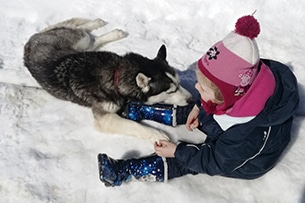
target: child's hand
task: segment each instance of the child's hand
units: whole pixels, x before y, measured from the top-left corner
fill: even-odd
[[[154,148],[157,155],[160,156],[164,157],[173,158],[174,156],[174,154],[176,150],[177,145],[171,142],[164,140],[160,140],[159,143],[157,142],[154,143]]]
[[[186,122],[186,127],[189,131],[193,131],[193,129],[197,128],[199,125],[198,116],[200,111],[198,107],[195,104],[192,110],[189,114]]]

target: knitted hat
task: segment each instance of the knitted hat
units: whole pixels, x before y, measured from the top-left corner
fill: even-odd
[[[249,15],[238,19],[235,26],[235,30],[227,35],[223,40],[218,42],[210,48],[207,52],[198,62],[198,66],[200,71],[220,89],[224,100],[223,104],[217,106],[215,114],[222,114],[246,93],[256,76],[259,62],[259,53],[257,45],[254,39],[260,33],[260,26],[256,19],[253,16]]]

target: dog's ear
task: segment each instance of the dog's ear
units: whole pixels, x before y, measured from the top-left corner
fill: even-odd
[[[166,60],[167,53],[166,52],[166,48],[164,44],[159,48],[159,50],[156,58],[158,58],[162,60]]]
[[[141,88],[144,93],[148,92],[150,88],[149,87],[149,81],[152,79],[148,77],[142,73],[138,73],[138,75],[136,77],[136,81],[137,85]]]

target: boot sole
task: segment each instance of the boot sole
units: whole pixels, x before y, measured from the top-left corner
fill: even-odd
[[[105,154],[98,154],[98,161],[99,177],[100,181],[103,182],[106,187],[113,187],[114,185],[106,180],[106,179],[103,178],[103,171],[104,173],[103,167],[103,163],[105,159],[108,159],[108,156]]]

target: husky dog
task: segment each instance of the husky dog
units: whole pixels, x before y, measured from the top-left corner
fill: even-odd
[[[114,53],[96,50],[107,43],[121,39],[127,36],[125,32],[117,29],[100,36],[95,36],[90,33],[94,30],[107,24],[102,19],[90,20],[77,18],[73,18],[49,27],[42,31],[33,35],[26,44],[24,48],[24,63],[32,75],[42,87],[49,93],[57,98],[73,102],[91,108],[95,119],[95,125],[98,130],[105,133],[124,134],[141,138],[149,139],[153,142],[162,139],[169,139],[165,133],[156,129],[123,118],[118,115],[128,101],[136,101],[149,104],[158,103],[185,105],[191,97],[190,93],[179,85],[179,79],[174,69],[167,64],[166,57],[166,49],[164,45],[159,49],[156,57],[152,60],[135,53],[129,53],[123,56],[120,56]]]

